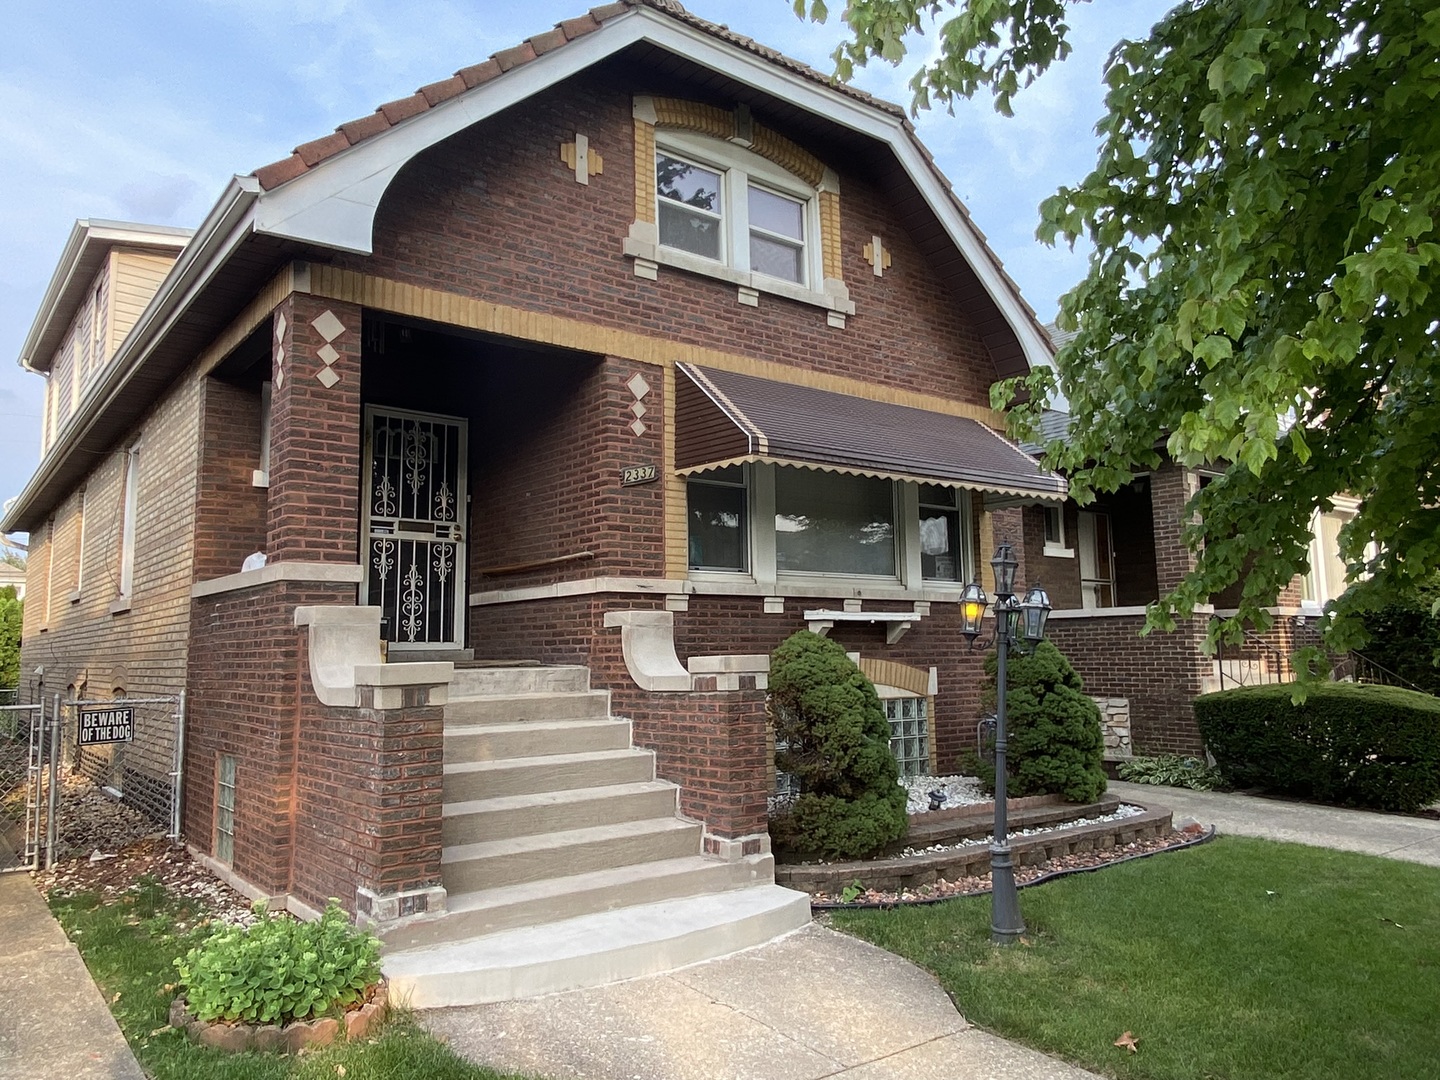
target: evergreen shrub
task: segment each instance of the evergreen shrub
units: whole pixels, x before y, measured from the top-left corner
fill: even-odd
[[[770,705],[777,742],[776,767],[796,779],[801,793],[771,819],[771,835],[778,849],[788,855],[834,860],[864,858],[903,836],[907,832],[906,790],[898,784],[898,766],[889,746],[889,726],[874,687],[836,641],[802,630],[781,643],[772,656],[769,678]]]
[[[305,922],[269,914],[260,902],[255,906],[257,921],[247,928],[226,924],[174,962],[184,985],[189,1011],[203,1021],[239,1021],[254,1024],[282,1024],[340,1011],[357,1002],[380,977],[378,938],[353,926],[344,911],[332,900],[319,921]]]
[[[1224,776],[1236,787],[1252,787],[1327,803],[1400,811],[1416,811],[1440,799],[1440,698],[1395,687],[1336,683],[1310,686],[1303,704],[1294,705],[1291,686],[1277,685],[1238,688],[1201,696],[1194,705],[1199,729]]]
[[[1102,766],[1103,740],[1099,707],[1083,691],[1082,679],[1058,648],[1049,641],[1041,641],[1028,656],[1012,650],[1008,656],[1007,729],[1007,794],[1017,797],[1056,793],[1075,803],[1091,803],[1106,790],[1107,782]],[[986,657],[985,668],[988,678],[984,701],[993,710],[996,700],[995,682],[999,658],[993,652]]]
[[[1409,595],[1363,612],[1362,618],[1369,640],[1362,651],[1366,658],[1393,672],[1415,687],[1429,694],[1440,695],[1440,613],[1435,612],[1435,604],[1440,601],[1440,572]],[[1363,582],[1354,588],[1365,590],[1369,584]]]

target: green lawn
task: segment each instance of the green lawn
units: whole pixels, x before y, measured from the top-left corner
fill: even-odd
[[[348,1080],[502,1080],[500,1074],[470,1064],[428,1035],[409,1016],[396,1016],[374,1038],[354,1044],[342,1044],[294,1057],[254,1053],[234,1055],[200,1047],[166,1024],[177,974],[172,961],[196,941],[196,909],[155,886],[140,885],[118,900],[102,906],[93,893],[51,899],[52,910],[79,949],[144,1070],[156,1080],[334,1080],[338,1075]]]
[[[988,942],[989,898],[957,900],[930,907],[836,914],[834,925],[911,959],[937,974],[968,1020],[1108,1076],[1157,1080],[1413,1080],[1440,1076],[1440,869],[1341,852],[1241,838],[1223,838],[1207,845],[1021,891],[1021,906],[1030,931],[1027,943],[1000,950]],[[1111,1044],[1127,1029],[1140,1040],[1134,1055]]]

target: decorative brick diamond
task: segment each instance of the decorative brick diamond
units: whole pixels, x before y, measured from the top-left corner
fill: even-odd
[[[641,374],[637,372],[625,383],[637,400],[643,399],[651,390],[650,385]]]
[[[282,389],[285,381],[285,371],[282,365],[277,371],[274,380],[274,388],[277,390]]]
[[[277,343],[283,342],[284,335],[288,325],[284,313],[277,314],[275,326],[275,334]]]
[[[647,426],[641,420],[637,419],[628,426],[637,437],[642,435],[648,430]]]
[[[641,402],[637,401],[631,405],[630,410],[637,419],[641,418],[649,412]]]
[[[338,359],[340,355],[336,349],[331,345],[327,343],[317,350],[317,354],[326,365],[331,365]]]
[[[317,379],[328,389],[333,387],[340,380],[340,376],[327,366],[322,368],[316,375]]]
[[[327,342],[331,342],[345,332],[345,327],[333,313],[328,309],[312,321],[311,325]]]

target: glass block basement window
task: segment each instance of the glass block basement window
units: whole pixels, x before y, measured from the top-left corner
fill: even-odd
[[[881,700],[890,726],[890,745],[898,764],[901,777],[929,775],[930,765],[928,743],[927,699],[916,697],[902,697]]]
[[[236,767],[235,757],[231,755],[219,755],[216,797],[216,833],[214,853],[216,860],[228,865],[233,863],[234,821],[236,782]]]

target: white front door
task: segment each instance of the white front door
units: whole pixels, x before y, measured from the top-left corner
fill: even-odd
[[[364,542],[366,577],[361,590],[361,604],[381,607],[382,631],[394,650],[463,647],[465,627],[466,591],[467,423],[466,419],[367,406],[365,413],[365,503]]]

